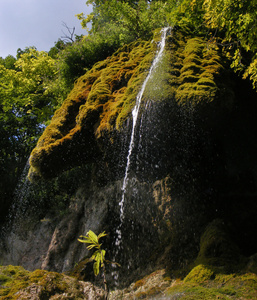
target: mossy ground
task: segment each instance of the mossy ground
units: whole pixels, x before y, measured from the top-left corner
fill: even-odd
[[[162,299],[161,296],[165,299],[209,300],[216,299],[257,299],[257,275],[254,273],[227,273],[215,267],[203,265],[198,265],[189,272],[189,274],[183,279],[171,279],[164,270],[158,270],[130,285],[131,286],[123,290],[118,290],[110,292],[110,299]],[[32,272],[27,271],[21,267],[11,266],[2,266],[0,269],[0,299],[4,300],[19,299],[30,299],[37,290],[38,299],[48,299],[59,296],[64,298],[55,298],[58,299],[84,299],[83,290],[79,286],[78,281],[62,274],[40,270]]]
[[[257,299],[257,277],[256,273],[257,259],[257,253],[249,258],[242,256],[238,248],[229,237],[229,229],[226,223],[220,219],[213,219],[206,227],[202,234],[200,241],[200,247],[198,255],[191,263],[185,264],[184,268],[174,269],[170,268],[156,271],[138,280],[127,288],[119,291],[112,292],[112,299],[185,299],[189,300],[236,299]],[[168,265],[169,256],[166,256],[164,264]]]
[[[237,273],[224,273],[210,266],[198,265],[183,279],[172,279],[166,274],[165,270],[158,270],[130,285],[127,289],[112,291],[110,295],[110,300],[123,299],[183,299],[192,300],[235,299],[257,299],[257,275],[253,273],[247,273],[243,274]]]
[[[176,280],[171,287],[167,289],[166,294],[173,299],[183,299],[198,300],[202,299],[206,300],[210,299],[257,299],[257,275],[253,273],[240,274],[234,273],[229,274],[223,273],[219,273],[216,269],[209,266],[202,265],[198,265],[186,276],[184,280]]]
[[[4,266],[0,267],[0,299],[4,300],[19,299],[32,299],[36,294],[38,298],[34,299],[49,299],[55,295],[67,295],[61,299],[84,299],[83,288],[79,285],[78,281],[63,274],[58,273],[54,272],[50,272],[43,270],[35,270],[34,272],[30,272],[19,266],[8,266]]]

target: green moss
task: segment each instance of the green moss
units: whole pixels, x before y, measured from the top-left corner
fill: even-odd
[[[217,268],[212,268],[208,266],[200,265],[194,268],[185,278],[183,281],[178,281],[169,288],[166,292],[168,296],[173,297],[178,297],[181,299],[196,299],[194,300],[203,299],[256,299],[257,291],[257,278],[256,274],[251,273],[247,273],[242,275],[234,273],[228,274],[220,273]]]
[[[242,274],[242,270],[245,270],[246,260],[240,256],[238,248],[229,237],[228,227],[221,219],[215,219],[207,226],[201,237],[200,244],[200,251],[192,269],[184,279],[183,281],[177,281],[167,290],[167,294],[171,297],[178,297],[181,299],[256,299],[257,295],[257,275],[253,273],[246,273]]]
[[[0,275],[0,286],[2,286],[8,284],[8,282],[12,281],[11,280],[9,276],[5,275],[1,274],[3,275]]]
[[[84,163],[94,159],[98,152],[97,145],[97,139],[107,132],[112,130],[121,128],[125,120],[131,115],[131,111],[135,103],[137,94],[146,76],[154,56],[156,48],[156,44],[149,41],[136,41],[120,49],[105,61],[97,63],[91,70],[77,80],[73,90],[71,92],[60,108],[54,115],[49,126],[45,130],[36,147],[31,153],[30,162],[31,167],[29,175],[30,179],[41,177],[51,177],[64,170],[81,163],[73,159],[77,157],[83,158]],[[83,139],[85,145],[80,145]]]
[[[215,100],[217,96],[221,97],[221,92],[223,88],[222,84],[220,84],[219,79],[222,75],[223,69],[222,62],[224,60],[219,53],[219,50],[217,46],[207,44],[202,37],[195,37],[191,38],[188,36],[181,36],[181,32],[179,31],[174,33],[175,45],[169,49],[173,54],[173,59],[171,59],[171,69],[175,70],[172,74],[171,83],[173,87],[175,98],[178,103],[182,105],[189,103],[196,105],[203,103],[209,103]]]
[[[16,299],[14,298],[10,298],[11,296],[9,295],[15,295],[16,292],[28,286],[28,283],[27,283],[29,272],[24,269],[24,268],[17,266],[13,266],[9,265],[11,266],[1,266],[0,269],[0,279],[2,283],[1,282],[0,293],[0,298],[4,300],[5,299]]]
[[[46,129],[31,154],[30,161],[31,167],[29,175],[30,179],[43,177],[50,178],[65,170],[78,165],[94,162],[102,154],[100,142],[102,137],[111,136],[110,132],[122,129],[126,120],[131,117],[131,112],[135,104],[137,95],[147,75],[157,49],[157,43],[160,39],[160,30],[155,33],[153,42],[139,40],[123,47],[106,60],[96,63],[91,70],[77,80],[73,89],[61,107],[54,115],[50,124]],[[205,42],[203,37],[192,37],[180,30],[174,30],[172,35],[168,36],[164,54],[161,61],[149,80],[141,103],[148,100],[157,101],[175,101],[181,105],[190,103],[194,105],[211,102],[222,95],[223,87],[218,79],[221,75],[223,69],[218,48]]]
[[[1,282],[3,282],[0,287],[0,297],[2,300],[13,299],[30,299],[30,287],[36,288],[38,295],[40,299],[50,299],[51,296],[55,295],[66,294],[67,296],[72,295],[77,299],[83,299],[83,292],[80,288],[76,280],[55,272],[50,272],[43,270],[35,270],[34,272],[30,272],[25,270],[21,267],[9,266],[4,267],[0,267],[0,277]],[[25,293],[26,297],[21,296],[20,297],[21,293]]]
[[[182,285],[175,286],[171,289],[169,290],[167,294],[172,297],[180,299],[195,300],[204,300],[223,299],[232,299],[230,298],[225,296],[216,289],[208,288],[202,286],[190,284],[184,285],[186,284],[180,284]]]
[[[203,265],[199,265],[196,267],[185,277],[184,282],[190,282],[199,283],[203,283],[203,282],[211,279],[214,274],[214,273],[210,268],[206,267]]]
[[[229,237],[229,232],[227,231],[227,227],[222,220],[216,219],[210,223],[206,228],[204,232],[201,237],[200,244],[200,250],[197,258],[194,264],[199,264],[212,265],[232,269],[238,265],[241,259],[238,248]]]

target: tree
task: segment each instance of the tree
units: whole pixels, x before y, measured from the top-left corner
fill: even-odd
[[[10,69],[15,69],[15,64],[16,60],[15,57],[11,56],[13,55],[9,55],[3,59],[4,58],[0,57],[0,65],[3,65],[5,68]]]
[[[12,194],[29,156],[44,128],[51,117],[60,99],[55,91],[54,83],[58,75],[58,71],[54,59],[48,56],[46,52],[40,52],[33,48],[25,51],[20,51],[19,57],[13,64],[13,60],[10,56],[4,60],[4,64],[0,64],[0,131],[1,135],[0,146],[0,174],[1,180],[0,184],[1,210],[1,217],[6,214],[6,211],[11,204]]]
[[[227,53],[227,55],[231,57],[232,61],[231,67],[236,71],[242,72],[243,79],[249,76],[252,81],[254,87],[257,88],[257,11],[257,2],[254,0],[247,0],[243,1],[239,0],[205,0],[203,4],[205,12],[204,19],[208,28],[215,29],[215,33],[213,37],[214,42],[220,36],[221,43]]]
[[[169,2],[171,8],[168,17],[170,24],[182,27],[187,27],[189,28],[192,33],[193,31],[196,35],[197,34],[201,33],[204,29],[204,23],[203,18],[204,14],[203,7],[203,1],[205,0],[183,0],[177,1],[171,0],[167,2]]]
[[[64,42],[68,42],[71,43],[69,42],[73,43],[74,42],[75,28],[76,27],[70,28],[72,27],[68,27],[68,26],[64,21],[62,24],[66,29],[67,32],[62,31],[64,35],[64,36],[61,37]]]
[[[190,28],[192,33],[205,35],[207,43],[214,43],[220,46],[222,50],[231,61],[231,68],[236,72],[240,73],[243,78],[250,78],[255,88],[257,88],[257,33],[256,29],[257,25],[257,2],[254,0],[203,0],[183,0],[177,2],[176,10],[171,10],[169,16],[169,20],[172,24]]]
[[[49,50],[48,55],[52,58],[56,59],[58,58],[58,54],[63,50],[64,50],[67,44],[61,39],[58,39],[58,40],[53,47]]]
[[[88,0],[87,3],[93,5],[93,12],[85,17],[83,13],[76,15],[81,22],[82,27],[88,29],[88,23],[93,27],[88,31],[92,34],[110,32],[110,30],[119,32],[119,39],[123,39],[126,43],[129,37],[131,41],[139,38],[148,38],[152,36],[152,32],[155,28],[167,26],[167,20],[166,15],[169,5],[162,1],[148,1],[144,0],[134,1],[123,1],[109,0],[105,1],[101,0]]]

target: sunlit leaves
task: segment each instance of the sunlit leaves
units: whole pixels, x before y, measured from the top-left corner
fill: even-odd
[[[79,236],[83,239],[79,239],[77,240],[83,243],[87,243],[90,245],[86,247],[89,249],[95,248],[100,249],[101,245],[100,243],[99,245],[99,239],[107,235],[104,231],[97,236],[93,231],[89,230],[86,236]]]
[[[176,1],[176,6],[172,0],[172,5],[170,8],[171,12],[169,13],[168,18],[169,22],[173,25],[177,25],[183,27],[188,27],[192,30],[193,30],[197,33],[198,33],[202,30],[203,22],[203,0],[184,0],[182,1]],[[169,0],[168,3],[170,2]]]
[[[42,51],[40,52],[34,49],[30,49],[30,51],[21,55],[19,59],[16,61],[15,65],[18,71],[16,72],[15,81],[20,93],[27,92],[28,96],[27,100],[33,105],[39,102],[40,98],[48,96],[50,92],[52,83],[57,77],[57,69],[55,60],[49,56],[47,53]],[[52,105],[55,103],[51,103]]]
[[[99,243],[99,239],[107,235],[104,231],[97,236],[93,231],[89,230],[86,236],[80,236],[81,238],[77,240],[80,242],[89,244],[87,247],[88,251],[89,250],[96,248],[97,249],[93,254],[91,257],[91,258],[94,262],[93,268],[95,276],[99,275],[100,267],[104,267],[106,250],[101,249],[101,244]]]
[[[35,48],[29,49],[29,48],[24,51],[19,50],[17,61],[14,57],[10,56],[0,61],[0,129],[1,133],[0,148],[0,174],[8,183],[8,187],[4,186],[0,186],[0,198],[7,197],[9,202],[11,198],[10,194],[27,161],[29,155],[44,127],[46,123],[51,117],[54,111],[58,101],[57,89],[54,85],[58,76],[56,64],[54,59],[48,56],[47,52],[38,52]]]
[[[251,63],[250,64],[247,68],[244,74],[243,73],[243,77],[244,79],[248,77],[249,76],[252,82],[254,87],[257,89],[257,59],[256,54],[254,58],[253,58]]]
[[[170,23],[189,28],[196,34],[202,33],[210,42],[215,43],[222,47],[223,52],[231,59],[231,68],[236,72],[240,71],[244,78],[249,77],[252,81],[255,88],[257,79],[256,74],[256,67],[257,37],[257,2],[254,0],[195,0],[184,0],[178,1],[176,9],[172,10],[169,16]]]
[[[99,33],[108,31],[108,27],[112,27],[114,30],[119,31],[133,39],[140,37],[142,38],[150,35],[153,29],[167,25],[166,13],[169,7],[169,5],[162,1],[151,1],[140,0],[136,2],[128,1],[118,1],[114,0],[100,1],[92,0],[87,2],[88,3],[93,5],[93,12],[86,17],[82,14],[77,15],[78,19],[81,21],[82,27],[86,28],[89,22],[92,26],[91,33]]]
[[[42,51],[40,52],[34,49],[30,49],[28,52],[21,54],[18,60],[14,63],[15,69],[8,69],[1,66],[0,75],[1,73],[0,84],[0,89],[1,101],[4,111],[12,111],[18,116],[24,114],[24,115],[28,114],[37,118],[38,123],[40,123],[48,120],[53,113],[54,108],[57,104],[57,100],[51,93],[53,83],[57,77],[57,69],[55,61],[53,58],[49,57],[47,53]]]
[[[204,5],[205,13],[204,18],[207,25],[211,28],[215,28],[224,34],[223,39],[223,43],[227,45],[234,45],[234,52],[232,55],[233,60],[231,66],[233,68],[237,71],[246,71],[243,74],[243,78],[249,76],[252,81],[254,86],[256,86],[257,77],[256,76],[256,56],[251,54],[255,54],[257,50],[257,2],[254,0],[205,0]],[[245,60],[244,65],[243,64],[243,60],[242,51],[251,52],[247,57],[252,57],[249,66],[248,63],[249,58]],[[228,47],[226,51],[232,51]]]
[[[95,276],[97,276],[99,274],[100,268],[101,266],[102,268],[105,261],[105,252],[106,254],[105,250],[98,250],[96,251],[95,251],[93,255],[91,257],[95,262],[93,266],[93,268]]]

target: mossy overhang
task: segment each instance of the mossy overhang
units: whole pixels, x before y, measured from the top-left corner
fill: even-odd
[[[115,130],[119,130],[123,127],[126,120],[131,117],[131,112],[135,104],[136,97],[148,72],[154,57],[160,37],[160,31],[158,31],[153,41],[147,41],[139,40],[123,47],[106,60],[96,63],[93,68],[77,80],[73,89],[61,107],[55,113],[50,124],[44,131],[30,157],[30,169],[29,178],[33,180],[39,177],[50,178],[65,170],[81,164],[93,162],[101,156],[103,147],[99,145],[100,138]],[[222,89],[222,81],[219,77],[223,71],[222,60],[215,45],[208,45],[202,37],[184,36],[182,31],[176,30],[166,39],[166,46],[164,55],[159,67],[154,73],[147,86],[144,97],[156,101],[174,101],[182,105],[189,103],[195,104],[212,102]],[[155,80],[158,84],[158,89],[152,89]]]
[[[84,75],[78,79],[69,95],[62,105],[55,113],[50,124],[45,130],[39,140],[30,157],[30,167],[29,178],[33,180],[41,177],[46,178],[51,178],[57,175],[62,171],[83,163],[91,163],[101,155],[98,145],[99,138],[107,132],[119,129],[125,121],[130,115],[136,99],[136,96],[151,64],[156,48],[156,44],[148,41],[139,40],[123,47],[106,60],[96,63],[93,68]]]

